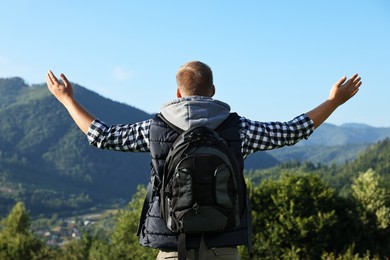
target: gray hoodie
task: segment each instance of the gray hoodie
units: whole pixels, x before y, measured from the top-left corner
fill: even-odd
[[[161,113],[167,120],[181,129],[184,130],[200,125],[210,127],[208,128],[214,129],[220,125],[230,114],[230,106],[224,102],[213,99],[209,97],[197,96],[188,97],[176,99],[164,105],[161,109]]]

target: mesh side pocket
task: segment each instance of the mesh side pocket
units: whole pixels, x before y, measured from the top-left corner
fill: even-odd
[[[231,208],[233,207],[233,203],[229,195],[229,186],[228,188],[229,179],[231,175],[229,170],[227,166],[225,165],[220,165],[216,170],[214,174],[215,182],[215,198],[218,205],[224,208]]]
[[[191,207],[192,207],[193,202],[192,175],[191,171],[186,168],[182,168],[175,172],[174,181],[174,188],[173,190],[178,192],[178,194],[173,194],[173,198],[177,198],[176,203],[174,201],[174,209],[177,210],[185,209]]]

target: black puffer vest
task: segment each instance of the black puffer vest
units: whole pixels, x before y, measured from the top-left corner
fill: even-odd
[[[164,221],[160,216],[159,193],[161,182],[162,171],[168,151],[179,134],[172,129],[157,116],[152,119],[150,130],[150,152],[152,157],[151,178],[148,188],[148,194],[146,198],[144,209],[141,216],[139,231],[141,245],[148,247],[173,250],[177,249],[177,243],[178,235],[170,231],[167,227]],[[214,247],[223,247],[241,245],[248,243],[248,230],[247,226],[248,220],[248,212],[246,209],[242,217],[240,228],[227,232],[203,235],[206,244],[209,248]],[[243,169],[243,157],[241,151],[241,142],[239,130],[239,116],[235,113],[231,113],[229,117],[216,129],[219,134],[223,138],[233,147],[241,169]],[[201,235],[186,235],[187,241],[186,240],[187,249],[199,248]]]

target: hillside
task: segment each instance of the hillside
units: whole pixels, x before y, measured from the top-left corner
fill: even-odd
[[[51,95],[44,84],[29,86],[20,78],[0,79],[0,215],[4,215],[17,201],[23,201],[32,214],[70,214],[94,207],[100,208],[115,203],[126,203],[135,191],[138,184],[146,184],[149,177],[150,160],[147,154],[113,152],[100,150],[88,145],[86,137],[75,125],[65,109]],[[323,135],[312,136],[314,145],[308,145],[305,140],[300,146],[277,150],[273,153],[259,153],[249,156],[245,163],[245,169],[260,169],[272,167],[289,160],[294,159],[299,155],[299,160],[305,160],[321,154],[322,158],[326,157],[331,161],[337,158],[341,158],[340,154],[351,154],[350,158],[357,157],[357,149],[363,150],[374,139],[362,138],[368,130],[377,132],[376,139],[390,134],[390,128],[380,129],[356,126],[337,127],[324,125]],[[151,115],[131,106],[105,98],[81,86],[74,84],[75,96],[89,111],[109,124],[116,123],[130,123],[150,118]],[[330,144],[328,136],[338,131],[340,140],[334,139]],[[346,143],[351,143],[350,149]],[[325,132],[328,128],[332,132]]]
[[[130,198],[138,184],[145,184],[149,175],[149,159],[147,155],[104,151],[89,146],[85,136],[75,125],[64,108],[51,96],[45,85],[27,86],[22,79],[18,78],[0,79],[0,167],[1,211],[13,205],[16,200],[24,201],[33,214],[45,212],[54,212],[60,209],[71,211]],[[107,123],[132,122],[149,118],[150,115],[137,109],[102,97],[75,84],[75,94],[82,104],[99,118],[103,118]]]
[[[370,144],[375,143],[388,137],[390,137],[390,127],[373,127],[363,124],[357,124],[351,123],[345,124],[338,126],[331,124],[325,123],[318,128],[310,137],[307,141],[302,142],[298,145],[304,146],[319,145],[329,146],[346,145],[366,144]]]
[[[125,203],[129,200],[139,184],[147,184],[150,172],[150,155],[138,153],[126,153],[100,150],[88,145],[86,137],[76,126],[66,111],[49,92],[45,84],[29,86],[20,78],[0,79],[0,216],[4,214],[18,201],[23,201],[32,214],[70,213],[94,207],[102,207],[116,203]],[[110,100],[101,96],[74,83],[75,96],[89,111],[109,124],[118,123],[131,123],[149,118],[152,116],[133,107]],[[274,166],[280,162],[268,155],[264,153],[257,155],[251,164],[248,160],[249,166],[257,169]]]
[[[281,162],[285,162],[293,160],[302,162],[307,161],[324,164],[335,164],[340,165],[355,160],[359,155],[362,152],[372,144],[384,139],[390,137],[390,128],[388,127],[375,128],[364,124],[357,124],[351,123],[338,126],[326,123],[324,123],[310,136],[308,140],[303,140],[296,145],[291,147],[286,147],[266,152]]]
[[[390,166],[389,162],[390,154],[390,137],[373,144],[369,145],[369,147],[360,153],[355,160],[341,165],[330,165],[312,163],[307,161],[303,163],[295,161],[286,162],[271,168],[248,172],[248,177],[257,184],[266,178],[277,179],[281,176],[287,174],[316,174],[335,188],[345,194],[350,192],[350,187],[353,179],[358,177],[359,174],[371,169],[382,177],[381,186],[386,187],[386,188],[390,196]]]
[[[280,163],[291,161],[297,161],[302,162],[309,161],[315,163],[325,164],[329,165],[334,164],[340,165],[355,160],[359,155],[362,152],[370,146],[370,143],[364,143],[360,144],[349,144],[329,146],[325,145],[318,144],[310,145],[298,145],[290,147],[285,147],[271,151],[267,151],[268,154],[277,159]]]

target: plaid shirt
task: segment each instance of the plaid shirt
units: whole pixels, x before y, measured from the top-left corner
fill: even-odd
[[[288,122],[262,122],[254,121],[241,117],[240,122],[240,134],[242,142],[242,151],[244,158],[250,154],[262,150],[268,150],[282,147],[286,145],[292,145],[303,139],[307,139],[314,130],[314,125],[312,120],[304,114],[303,114]],[[90,144],[102,149],[106,149],[129,152],[149,152],[149,132],[151,119],[131,124],[120,124],[108,126],[103,122],[96,118],[90,126],[87,134],[88,140]]]

